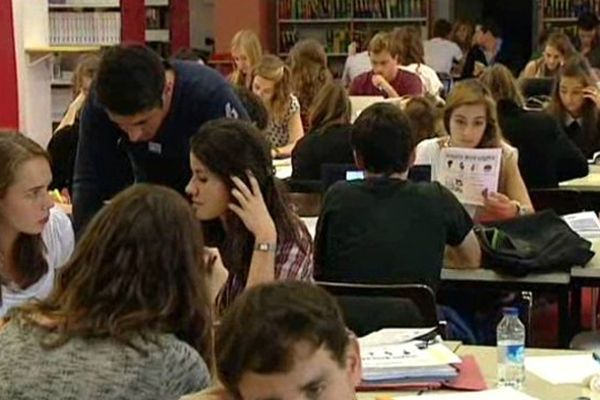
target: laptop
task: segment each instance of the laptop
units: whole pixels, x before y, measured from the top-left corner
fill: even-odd
[[[350,96],[352,121],[353,123],[363,110],[367,108],[371,105],[380,102],[384,101],[384,96]]]
[[[355,180],[360,180],[364,179],[364,171],[361,170],[353,164],[324,164],[321,168],[321,177],[324,191],[325,191],[336,182],[344,180],[350,181]],[[431,182],[431,165],[414,165],[409,170],[408,179],[414,182]]]
[[[551,78],[525,78],[520,81],[521,90],[525,98],[544,96],[551,96],[555,80]]]

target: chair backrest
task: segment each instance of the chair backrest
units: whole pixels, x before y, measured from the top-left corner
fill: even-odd
[[[581,211],[591,209],[581,192],[575,190],[555,189],[531,189],[529,193],[533,206],[536,211],[541,211],[547,209],[554,210],[558,215],[562,215],[580,212]]]
[[[342,309],[347,326],[360,337],[383,328],[394,327],[416,328],[421,327],[438,327],[438,321],[434,291],[429,286],[418,284],[402,284],[384,285],[329,282],[317,282],[317,284],[336,297]]]
[[[319,193],[296,193],[292,192],[288,194],[298,216],[303,217],[315,217],[320,214],[322,199],[322,195]]]

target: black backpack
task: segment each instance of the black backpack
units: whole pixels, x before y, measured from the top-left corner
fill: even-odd
[[[537,213],[497,222],[475,226],[474,230],[479,240],[482,252],[482,266],[506,274],[516,276],[524,276],[531,272],[569,271],[574,266],[585,266],[595,254],[591,249],[591,243],[581,237],[575,232],[553,210],[546,210]]]

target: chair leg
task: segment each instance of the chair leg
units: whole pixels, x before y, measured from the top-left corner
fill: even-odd
[[[532,342],[532,336],[531,323],[532,319],[533,299],[533,292],[529,291],[523,291],[521,294],[522,299],[527,302],[527,313],[525,321],[526,325],[526,344],[529,348]]]

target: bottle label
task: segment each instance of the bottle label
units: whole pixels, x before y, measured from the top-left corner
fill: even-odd
[[[510,345],[506,346],[506,357],[508,362],[513,363],[522,364],[524,361],[524,352],[525,348],[523,344],[518,344],[516,345]]]

